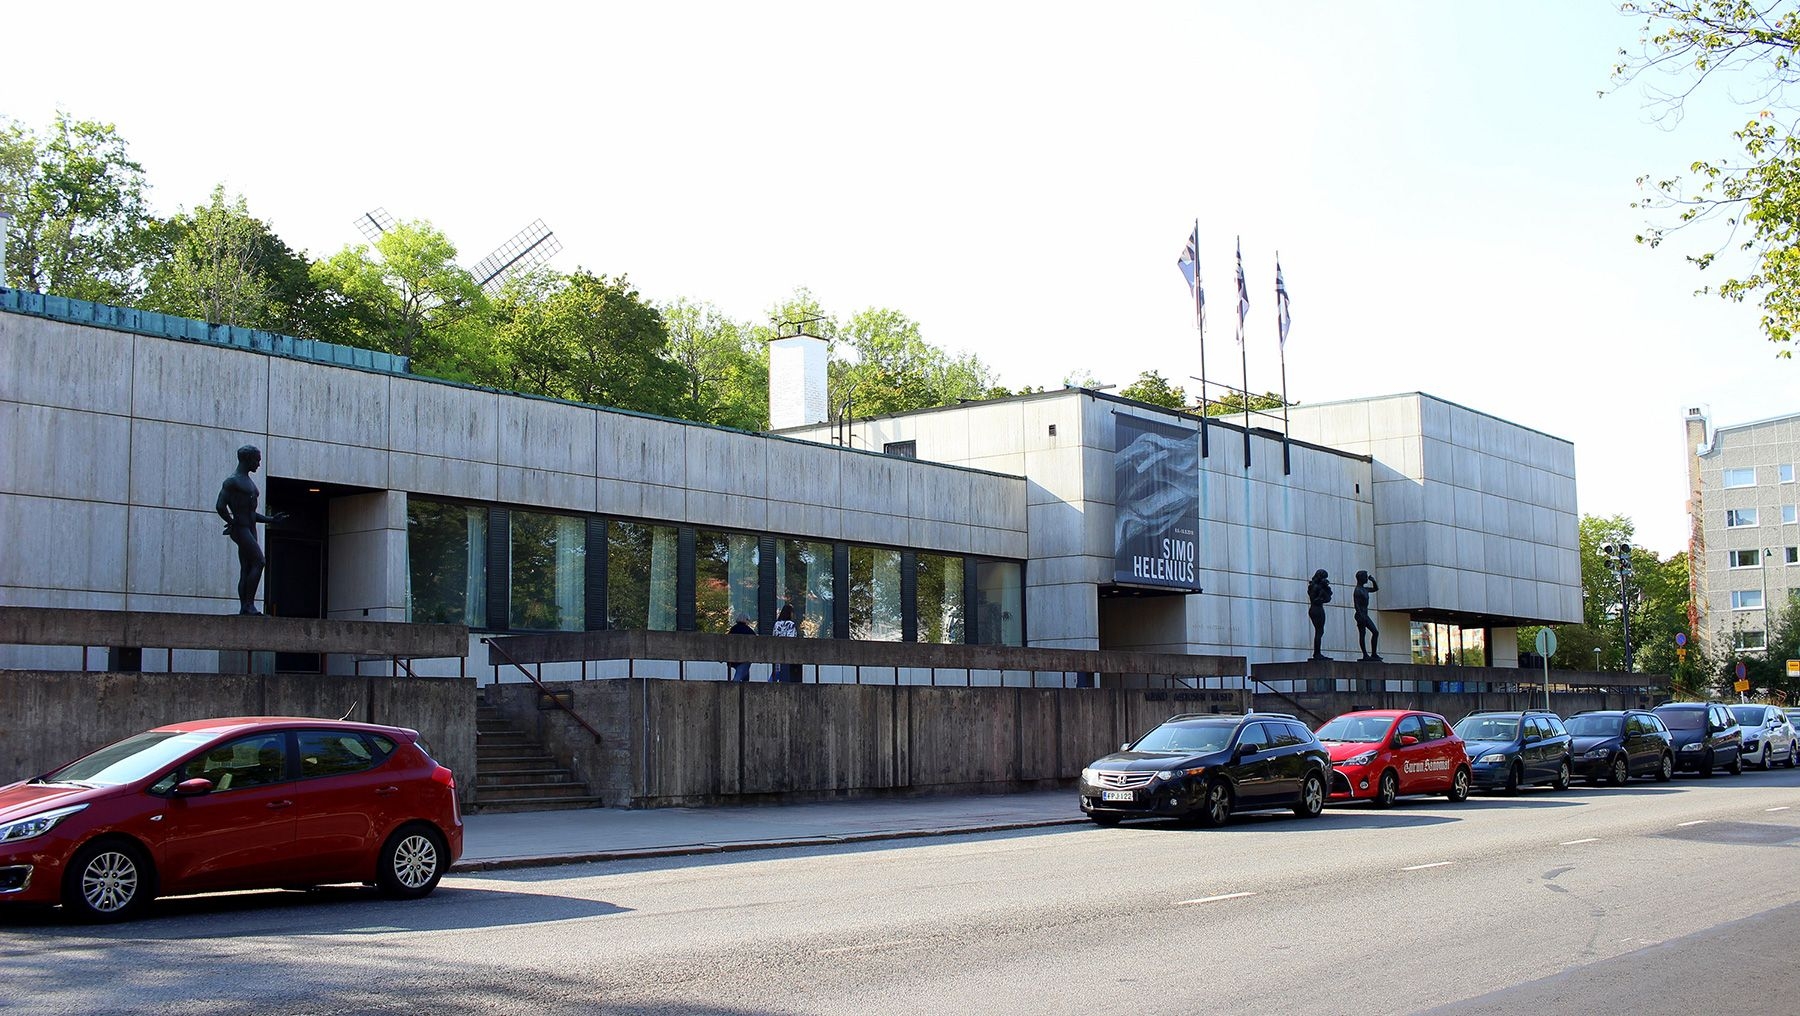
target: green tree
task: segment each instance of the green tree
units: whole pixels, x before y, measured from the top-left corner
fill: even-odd
[[[15,224],[7,254],[7,284],[24,289],[110,303],[128,303],[142,292],[144,252],[155,224],[143,196],[148,187],[141,165],[130,158],[127,144],[111,124],[76,120],[60,110],[45,137],[9,120],[0,130],[0,206],[15,212]]]
[[[1754,689],[1765,690],[1780,696],[1780,701],[1790,705],[1800,704],[1800,678],[1790,678],[1786,672],[1786,661],[1800,658],[1800,598],[1792,598],[1777,609],[1773,604],[1766,634],[1766,649],[1758,655],[1741,654],[1746,667],[1746,674]]]
[[[485,330],[477,326],[488,302],[471,275],[456,263],[457,247],[440,231],[424,220],[399,222],[370,245],[354,245],[312,266],[312,277],[330,296],[334,335],[321,337],[407,356],[418,373],[462,379],[480,372],[479,361],[485,357]]]
[[[1681,552],[1665,561],[1646,548],[1633,547],[1630,556],[1632,573],[1624,603],[1629,607],[1633,670],[1642,673],[1699,676],[1707,664],[1697,656],[1697,643],[1688,630],[1688,561]],[[1621,515],[1602,517],[1584,515],[1577,524],[1583,619],[1580,623],[1555,626],[1559,646],[1551,665],[1565,670],[1624,669],[1624,634],[1621,619],[1622,600],[1619,579],[1601,548],[1604,544],[1631,540],[1635,528],[1631,520]],[[1517,631],[1520,652],[1534,652],[1538,626],[1525,626]],[[1685,631],[1689,636],[1687,660],[1679,661],[1674,636]]]
[[[749,430],[762,430],[768,426],[768,366],[766,345],[759,347],[751,337],[751,330],[731,319],[710,303],[678,299],[660,308],[668,334],[667,356],[683,373],[683,392],[678,415],[686,419]]]
[[[848,346],[853,355],[832,360],[828,385],[831,405],[842,405],[846,398],[853,399],[858,416],[876,416],[982,398],[994,383],[989,369],[975,355],[955,355],[922,339],[919,324],[897,310],[870,307],[854,315],[842,330],[843,344]]]
[[[1187,409],[1187,396],[1183,388],[1171,385],[1168,379],[1155,370],[1146,370],[1139,375],[1136,381],[1119,392],[1122,397],[1177,410]]]
[[[207,205],[175,215],[165,226],[170,250],[149,268],[146,294],[140,305],[148,309],[199,318],[210,322],[266,328],[276,326],[275,285],[261,267],[259,248],[268,230],[250,215],[242,195],[228,202],[222,185],[215,188]]]
[[[683,393],[683,376],[679,366],[667,358],[667,334],[660,312],[642,298],[625,277],[610,278],[578,269],[574,274],[534,273],[522,279],[511,280],[487,319],[491,332],[464,344],[465,354],[472,362],[478,353],[486,353],[479,365],[479,379],[504,388],[657,415],[677,416]]]
[[[1215,399],[1208,399],[1204,415],[1210,416],[1223,416],[1233,414],[1243,414],[1246,410],[1246,401],[1243,395],[1233,391]],[[1251,396],[1248,401],[1248,409],[1252,412],[1263,412],[1281,409],[1284,403],[1278,394],[1270,392],[1259,395]]]
[[[1701,270],[1712,268],[1722,255],[1735,254],[1732,276],[1707,289],[1730,301],[1758,300],[1765,337],[1779,346],[1777,356],[1790,357],[1800,317],[1800,144],[1792,117],[1783,115],[1786,87],[1795,80],[1796,55],[1800,48],[1800,17],[1792,0],[1644,0],[1621,3],[1622,12],[1642,19],[1638,52],[1621,49],[1612,74],[1619,87],[1656,75],[1672,78],[1672,88],[1658,84],[1650,102],[1658,117],[1678,122],[1688,99],[1714,82],[1728,100],[1751,114],[1732,135],[1735,153],[1694,161],[1685,176],[1637,179],[1647,195],[1632,205],[1668,216],[1638,236],[1638,242],[1657,248],[1675,231],[1702,221],[1721,220],[1728,234],[1722,245],[1686,257]]]

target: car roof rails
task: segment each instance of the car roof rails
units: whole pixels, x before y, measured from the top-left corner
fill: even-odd
[[[1290,713],[1269,711],[1252,711],[1245,713],[1246,717],[1268,717],[1286,719],[1298,719],[1295,715]]]

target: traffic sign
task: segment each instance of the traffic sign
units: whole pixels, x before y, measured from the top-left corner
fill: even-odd
[[[1685,661],[1687,650],[1684,646],[1678,646],[1676,653],[1678,661]]]
[[[1750,682],[1745,679],[1739,679],[1734,684],[1734,689],[1741,694],[1747,692],[1750,688]]]
[[[1684,632],[1675,634],[1675,642],[1678,647],[1685,647],[1687,640],[1687,636]]]
[[[1734,672],[1739,681],[1743,681],[1746,677],[1747,673],[1747,669],[1746,664],[1740,661],[1735,665]]]
[[[1800,660],[1786,660],[1786,673],[1788,677],[1800,677]]]
[[[1556,633],[1551,629],[1546,627],[1540,629],[1536,637],[1536,649],[1539,655],[1547,658],[1555,655],[1558,643]]]

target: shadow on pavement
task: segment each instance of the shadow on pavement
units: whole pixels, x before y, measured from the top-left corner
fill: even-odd
[[[162,941],[334,935],[376,934],[481,929],[538,924],[628,913],[629,909],[598,901],[546,894],[444,886],[422,900],[391,901],[372,888],[336,886],[300,891],[261,891],[159,899],[138,920],[112,925],[92,925],[77,923],[56,910],[46,908],[0,913],[0,932],[29,929],[37,936]]]

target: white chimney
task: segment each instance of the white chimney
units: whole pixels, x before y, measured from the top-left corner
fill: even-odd
[[[13,222],[13,214],[0,208],[0,288],[7,288],[7,274],[6,251]]]
[[[779,430],[828,422],[829,416],[827,388],[828,342],[813,335],[799,334],[770,340],[770,429]]]

